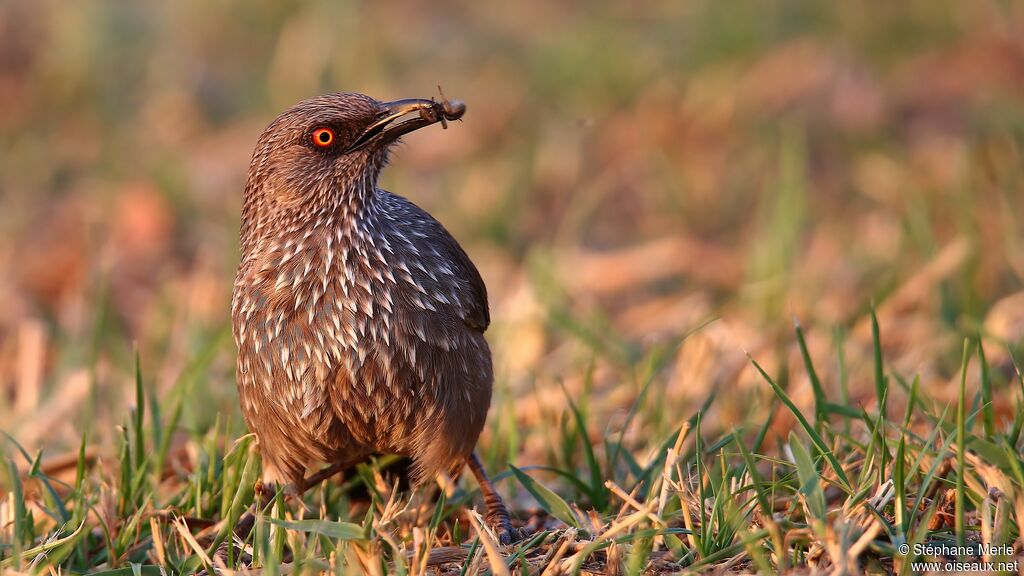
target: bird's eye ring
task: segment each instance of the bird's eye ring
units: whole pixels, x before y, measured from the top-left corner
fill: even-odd
[[[327,147],[333,144],[335,140],[335,132],[329,128],[318,128],[312,132],[312,140],[314,144],[320,147]]]

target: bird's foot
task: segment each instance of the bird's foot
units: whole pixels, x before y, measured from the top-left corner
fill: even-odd
[[[487,525],[492,529],[500,545],[506,546],[523,540],[533,532],[527,527],[517,528],[512,525],[509,512],[502,498],[492,489],[485,492],[485,499],[486,513],[484,519]]]
[[[507,512],[503,505],[497,509],[489,508],[485,518],[486,523],[493,531],[500,545],[505,546],[524,540],[531,534],[531,530],[527,527],[517,528],[512,525]]]
[[[477,454],[472,453],[467,460],[467,464],[476,478],[481,490],[486,508],[485,521],[493,530],[501,545],[507,545],[525,539],[531,532],[526,528],[517,529],[512,526],[508,510],[503,501],[485,472]]]

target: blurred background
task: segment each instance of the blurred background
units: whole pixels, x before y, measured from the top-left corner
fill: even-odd
[[[816,0],[619,2],[378,2],[195,0],[168,2],[2,0],[0,18],[0,426],[28,448],[76,449],[83,432],[102,453],[134,402],[134,348],[138,348],[145,387],[164,404],[181,402],[181,429],[199,434],[217,422],[243,432],[236,402],[229,306],[244,176],[256,137],[274,116],[300,99],[331,91],[358,91],[383,99],[445,95],[468,102],[464,122],[411,134],[396,152],[381,186],[411,198],[441,220],[469,251],[490,288],[497,376],[494,411],[483,442],[491,459],[543,462],[566,406],[564,387],[607,431],[621,429],[637,399],[645,406],[628,432],[657,440],[717,394],[704,426],[722,428],[763,417],[772,392],[749,366],[747,352],[784,381],[801,407],[812,401],[792,329],[799,318],[827,388],[857,407],[873,394],[869,308],[877,305],[888,367],[898,379],[920,375],[923,389],[942,402],[954,399],[963,338],[981,332],[997,378],[996,415],[1005,420],[1017,396],[1010,353],[1020,351],[1024,318],[1024,4],[1010,1],[821,2]],[[792,423],[781,413],[775,426],[782,431]]]

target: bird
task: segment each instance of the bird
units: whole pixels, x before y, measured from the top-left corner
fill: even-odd
[[[241,256],[232,294],[233,333],[238,348],[236,382],[244,420],[256,439],[263,463],[263,482],[285,485],[298,494],[327,477],[377,455],[392,454],[411,458],[410,484],[417,487],[441,474],[455,476],[467,465],[480,486],[486,507],[486,518],[503,544],[519,535],[475,451],[490,405],[493,382],[492,355],[484,334],[490,323],[486,285],[467,253],[440,222],[410,200],[379,188],[378,179],[400,137],[416,130],[464,117],[464,101],[415,98],[383,102],[359,93],[332,93],[303,100],[280,114],[259,136],[251,159],[243,199],[240,233]],[[325,465],[308,478],[307,470]]]

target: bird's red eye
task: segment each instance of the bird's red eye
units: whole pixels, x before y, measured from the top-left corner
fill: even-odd
[[[312,139],[314,144],[321,147],[327,147],[334,143],[335,137],[334,131],[329,128],[318,128],[312,132]]]

